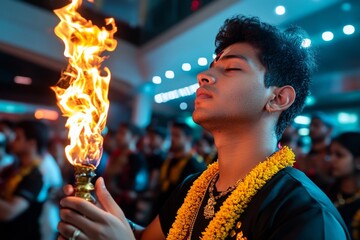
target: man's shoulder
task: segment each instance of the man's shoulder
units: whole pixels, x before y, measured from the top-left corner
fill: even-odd
[[[287,231],[287,234],[301,232],[305,236],[313,230],[312,225],[320,231],[330,231],[329,228],[338,233],[344,234],[346,227],[339,213],[324,192],[317,187],[306,175],[299,170],[289,167],[287,167],[276,174],[253,198],[242,216],[242,220],[247,219],[244,223],[244,227],[249,235],[253,231],[252,226],[257,226],[258,232],[254,235],[265,236],[279,232]],[[279,239],[277,238],[268,238],[271,239]]]
[[[329,208],[335,211],[335,208],[330,200],[326,194],[300,170],[291,167],[287,167],[275,175],[268,183],[265,187],[270,188],[279,196],[287,196],[286,200],[290,201],[294,200],[298,204],[305,204],[312,207],[317,206],[323,208]]]

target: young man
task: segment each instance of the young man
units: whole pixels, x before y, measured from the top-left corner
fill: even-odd
[[[192,151],[193,134],[193,130],[190,126],[185,123],[181,122],[174,122],[172,125],[170,130],[171,134],[171,143],[168,156],[164,163],[162,165],[160,169],[160,195],[158,200],[158,204],[163,205],[170,195],[181,182],[188,176],[192,174],[204,171],[206,169],[206,165],[201,156],[196,154]]]
[[[147,189],[148,172],[145,157],[136,149],[136,144],[141,135],[141,129],[133,124],[129,123],[121,123],[116,134],[116,139],[117,147],[111,155],[106,166],[104,174],[104,178],[112,195],[118,204],[123,207],[124,211],[129,218],[135,221],[140,210],[137,205],[138,195]]]
[[[305,167],[304,171],[307,175],[318,187],[324,191],[327,191],[332,184],[334,180],[331,174],[330,153],[330,145],[334,130],[335,130],[335,126],[334,122],[332,118],[326,114],[322,112],[316,112],[312,114],[309,129],[310,130],[309,135],[311,139],[311,148],[309,152],[304,156]]]
[[[74,197],[67,197],[61,201],[62,222],[59,223],[58,228],[63,238],[80,239],[134,239],[130,226],[138,239],[289,239],[350,239],[340,215],[326,196],[302,173],[292,167],[294,156],[290,148],[277,149],[277,144],[283,131],[290,121],[301,111],[308,92],[310,77],[314,64],[310,49],[301,48],[302,38],[296,28],[283,32],[257,19],[238,16],[226,21],[216,38],[216,58],[208,70],[198,75],[198,80],[200,87],[197,91],[193,119],[213,134],[218,153],[218,162],[212,165],[200,175],[194,175],[186,179],[170,198],[159,215],[147,228],[143,229],[132,223],[128,224],[121,210],[117,208],[104,186],[101,178],[96,184],[96,192],[101,208]],[[68,196],[74,189],[68,185],[64,190]]]
[[[36,240],[41,239],[41,235],[39,222],[41,214],[43,203],[40,199],[40,195],[41,191],[44,186],[43,177],[41,173],[40,166],[43,159],[43,154],[46,150],[49,136],[46,125],[38,121],[29,120],[25,120],[18,123],[15,128],[15,138],[10,144],[10,150],[19,160],[19,165],[7,179],[3,186],[0,189],[0,230],[2,239],[31,239]]]

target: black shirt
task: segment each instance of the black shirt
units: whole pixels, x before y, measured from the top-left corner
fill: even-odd
[[[42,208],[43,203],[37,201],[37,199],[43,185],[42,175],[36,166],[28,175],[27,174],[19,184],[16,189],[14,193],[15,196],[20,196],[26,199],[29,203],[28,208],[22,213],[14,219],[10,221],[0,221],[0,233],[1,239],[22,240],[22,239],[31,240],[40,240],[40,233],[39,220]]]
[[[339,213],[325,194],[310,180],[300,171],[291,167],[287,167],[279,172],[268,182],[264,186],[252,199],[243,213],[237,221],[241,221],[241,228],[236,230],[237,232],[242,231],[248,240],[255,239],[265,239],[270,240],[289,239],[294,240],[301,239],[328,240],[332,239],[337,240],[350,239],[344,223]],[[180,208],[187,193],[193,182],[200,175],[192,175],[184,181],[169,199],[162,210],[159,215],[163,233],[167,235],[175,218],[177,210]],[[208,193],[206,193],[193,230],[192,239],[199,239],[209,222],[203,216],[203,209],[208,197]],[[222,199],[215,207],[217,211],[224,200]],[[228,235],[227,239],[236,239],[236,235],[232,238]]]

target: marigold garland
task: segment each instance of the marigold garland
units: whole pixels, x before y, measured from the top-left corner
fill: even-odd
[[[264,161],[260,163],[250,172],[225,201],[205,230],[201,239],[225,239],[234,225],[236,221],[244,211],[254,195],[279,171],[288,166],[292,166],[295,161],[295,156],[291,149],[285,146],[283,148],[275,153]],[[210,167],[196,180],[194,182],[187,194],[183,204],[178,211],[174,222],[167,237],[167,240],[174,240],[183,239],[187,236],[194,217],[201,204],[202,199],[206,192],[208,184],[212,178],[218,171],[218,163],[216,162],[208,166]]]

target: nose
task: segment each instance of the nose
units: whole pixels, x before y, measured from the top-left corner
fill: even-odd
[[[200,86],[204,85],[205,84],[214,84],[216,82],[216,78],[209,72],[209,70],[202,72],[197,75],[197,79]]]

